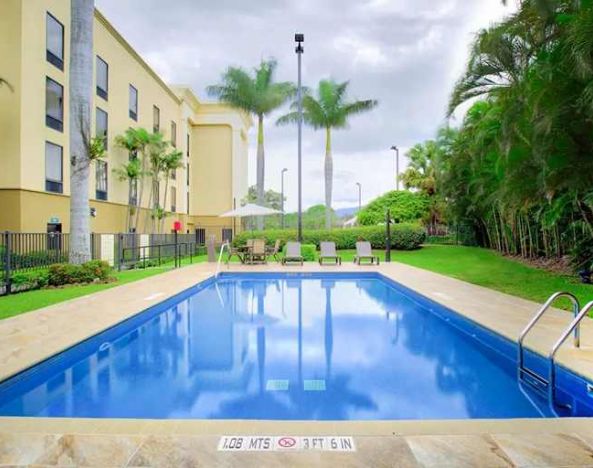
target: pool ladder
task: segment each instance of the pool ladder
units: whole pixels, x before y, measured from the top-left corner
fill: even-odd
[[[537,389],[545,391],[547,395],[549,405],[552,407],[557,404],[555,396],[555,382],[556,378],[555,357],[559,349],[571,334],[574,334],[573,339],[573,344],[575,348],[580,348],[580,323],[585,316],[593,309],[593,301],[590,302],[581,309],[578,299],[572,294],[568,292],[557,292],[550,297],[539,310],[523,330],[518,339],[518,376],[519,382],[528,381]],[[574,318],[554,344],[548,355],[548,373],[547,378],[530,369],[525,367],[524,358],[523,342],[526,336],[555,301],[561,298],[567,298],[572,302]]]

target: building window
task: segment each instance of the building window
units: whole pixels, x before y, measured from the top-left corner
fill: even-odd
[[[104,148],[106,151],[108,148],[108,114],[100,108],[96,108],[96,137],[102,139]]]
[[[190,196],[188,191],[186,194],[186,202],[187,214],[191,213],[190,212]]]
[[[136,88],[130,84],[129,87],[129,117],[136,121],[138,120],[138,92]]]
[[[160,110],[156,105],[154,106],[153,107],[153,132],[155,132],[155,133],[160,131]]]
[[[186,165],[186,184],[189,190],[190,180],[190,166],[189,161]]]
[[[101,57],[97,56],[96,59],[96,94],[100,97],[106,100],[108,99],[108,83],[109,69],[108,65]]]
[[[53,16],[49,13],[47,13],[46,18],[46,60],[61,70],[64,70],[64,26]]]
[[[171,143],[173,147],[176,147],[177,143],[177,131],[176,124],[173,120],[171,123]]]
[[[46,125],[49,127],[59,131],[63,131],[63,88],[60,84],[48,77],[46,77]]]
[[[188,133],[186,136],[186,153],[188,159],[190,155],[190,137]]]
[[[108,165],[106,161],[98,160],[96,162],[96,200],[107,200],[108,184]]]
[[[45,154],[45,190],[50,192],[63,193],[63,147],[46,141]]]
[[[176,189],[175,187],[171,187],[170,189],[171,203],[171,212],[176,212],[176,199],[177,201],[176,193]]]

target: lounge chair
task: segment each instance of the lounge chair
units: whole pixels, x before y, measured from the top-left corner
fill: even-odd
[[[370,263],[374,265],[375,261],[378,266],[379,264],[379,257],[373,254],[372,251],[370,242],[366,241],[360,241],[356,243],[356,255],[354,259],[354,263],[360,265],[362,260],[370,260]]]
[[[302,266],[304,262],[304,258],[301,254],[301,246],[300,242],[287,242],[286,247],[286,254],[282,260],[282,264],[285,265],[289,262],[299,262]]]
[[[267,263],[267,256],[265,242],[263,239],[254,239],[252,242],[251,247],[248,254],[250,263],[252,264],[257,263]]]
[[[335,242],[320,242],[319,264],[322,265],[324,260],[330,260],[334,261],[336,265],[341,265],[341,257],[337,255]]]
[[[279,238],[275,242],[274,246],[271,248],[267,248],[267,254],[268,256],[272,256],[277,262],[280,262],[280,258],[279,258],[281,242]]]

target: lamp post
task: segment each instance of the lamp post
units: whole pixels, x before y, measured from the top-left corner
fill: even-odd
[[[284,175],[288,170],[287,168],[283,168],[281,172],[281,212],[282,210],[281,219],[281,228],[284,229],[285,227],[284,203],[284,198],[285,200],[284,193]]]
[[[304,34],[300,33],[295,33],[295,41],[297,44],[295,50],[298,60],[297,102],[298,104],[298,172],[297,176],[298,182],[298,208],[297,231],[297,240],[302,243],[302,123],[303,119],[302,98],[301,67],[301,59],[304,49],[302,44],[304,41]]]
[[[390,149],[396,152],[396,158],[395,160],[396,162],[396,190],[400,191],[399,190],[399,149],[396,145],[392,145]]]
[[[356,182],[356,184],[358,187],[358,196],[359,202],[358,211],[360,214],[361,208],[361,201],[362,187],[360,182]]]

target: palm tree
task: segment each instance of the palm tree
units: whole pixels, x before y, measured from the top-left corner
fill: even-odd
[[[148,172],[151,178],[151,182],[149,199],[151,204],[151,209],[147,214],[145,224],[146,227],[150,218],[151,221],[151,232],[154,233],[163,214],[163,208],[160,204],[160,179],[164,170],[164,162],[169,143],[163,139],[163,134],[156,132],[151,135],[150,142],[146,149],[149,167]]]
[[[163,209],[166,210],[168,190],[169,181],[173,172],[180,168],[184,167],[183,160],[183,152],[178,150],[173,150],[172,152],[165,154],[162,163],[162,167],[165,180],[165,185],[163,205]],[[160,231],[162,232],[164,228],[164,224],[165,216],[163,215],[160,221]]]
[[[331,129],[337,129],[346,128],[348,123],[348,117],[371,110],[379,103],[375,100],[368,100],[346,101],[346,94],[349,82],[338,83],[332,80],[320,80],[316,98],[307,91],[302,100],[304,122],[316,129],[325,129],[326,135],[326,145],[324,169],[325,177],[325,184],[326,228],[331,229],[331,210],[333,175],[333,165],[331,139]],[[277,120],[278,125],[298,122],[298,112],[294,111],[299,103],[295,102],[291,107],[293,111]]]
[[[241,68],[229,67],[223,75],[221,84],[209,86],[207,90],[209,94],[216,97],[221,101],[231,106],[256,116],[258,124],[257,133],[257,203],[263,206],[264,200],[265,158],[264,151],[264,117],[268,115],[289,100],[295,94],[295,85],[290,82],[273,82],[277,63],[273,58],[266,61],[262,60],[259,67],[255,68],[253,75]],[[258,217],[258,229],[263,229],[263,217]]]
[[[132,157],[128,162],[113,170],[118,180],[128,183],[129,191],[128,201],[132,200],[133,187],[137,187],[139,182],[143,176],[140,160],[136,157]],[[126,227],[126,232],[130,232],[130,229],[134,227],[132,224],[134,213],[135,215],[137,209],[139,209],[137,199],[134,205],[130,205],[127,210]]]
[[[71,0],[71,6],[70,77],[69,81],[70,137],[70,228],[69,257],[70,263],[81,264],[91,259],[89,203],[90,141],[90,123],[93,77],[93,36],[94,0]]]
[[[131,192],[133,183],[139,183],[140,186],[136,202],[136,209],[130,208],[130,211],[135,211],[135,217],[133,223],[130,215],[130,228],[137,232],[142,203],[143,199],[144,187],[143,179],[147,173],[148,160],[147,149],[152,140],[156,138],[144,128],[128,128],[123,135],[116,136],[115,141],[118,146],[126,150],[129,154],[130,161],[137,160],[140,155],[140,160],[137,177],[134,180],[130,179],[130,190]]]

